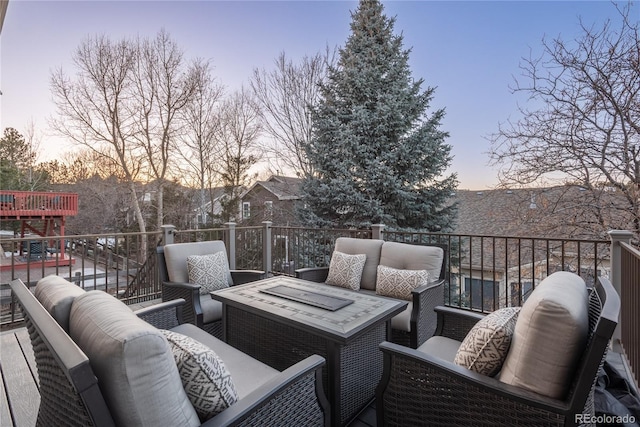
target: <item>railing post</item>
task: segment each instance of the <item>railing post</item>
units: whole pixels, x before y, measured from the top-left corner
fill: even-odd
[[[612,230],[608,232],[611,241],[610,254],[610,278],[613,286],[621,297],[622,270],[621,249],[620,243],[623,242],[630,244],[634,233],[624,230]],[[612,338],[614,342],[621,340],[621,331],[620,333],[621,326],[619,321]]]
[[[272,269],[272,228],[272,221],[262,221],[263,227],[263,269],[268,275]]]
[[[236,222],[228,222],[224,224],[226,231],[224,234],[225,240],[225,245],[227,249],[227,253],[229,264],[229,268],[232,270],[236,269]]]
[[[372,239],[383,240],[384,240],[383,235],[383,233],[385,225],[383,224],[372,224],[371,229],[372,227]]]
[[[166,225],[162,225],[161,228],[163,232],[163,239],[164,245],[169,244],[173,244],[174,242],[174,233],[176,229],[177,228],[173,225],[168,224]]]

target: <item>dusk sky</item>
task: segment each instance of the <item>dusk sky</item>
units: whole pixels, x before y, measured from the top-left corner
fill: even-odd
[[[350,12],[356,9],[357,1],[54,1],[10,0],[0,40],[0,87],[1,91],[0,128],[13,127],[24,134],[30,121],[34,123],[40,135],[43,154],[39,160],[49,160],[72,148],[51,134],[47,119],[55,113],[48,84],[51,72],[60,66],[69,76],[76,73],[71,61],[72,53],[88,35],[107,34],[113,39],[138,36],[153,38],[163,27],[185,52],[187,58],[211,59],[216,79],[230,91],[247,83],[254,68],[271,68],[275,58],[283,51],[294,61],[328,47],[343,46],[349,34]],[[607,18],[619,19],[615,8],[609,1],[383,1],[387,16],[396,17],[395,32],[404,34],[404,48],[411,48],[410,63],[414,79],[423,78],[426,86],[437,87],[431,108],[446,108],[446,115],[441,128],[451,134],[447,142],[452,145],[454,158],[450,170],[457,172],[461,188],[476,190],[488,188],[496,184],[496,171],[488,167],[489,134],[497,131],[498,123],[517,118],[517,103],[523,104],[527,99],[510,94],[509,86],[520,73],[519,66],[522,57],[540,54],[542,37],[573,40],[580,34],[579,17],[589,26],[601,27]],[[640,19],[640,7],[635,4],[635,16]]]

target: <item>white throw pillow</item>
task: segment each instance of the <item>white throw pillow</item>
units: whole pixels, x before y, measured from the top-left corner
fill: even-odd
[[[493,376],[499,372],[506,358],[511,344],[520,307],[510,307],[494,311],[476,323],[463,340],[455,356],[454,363],[484,375]]]
[[[366,259],[366,254],[349,255],[338,251],[334,251],[330,263],[328,275],[326,280],[326,284],[356,290],[360,290],[360,283]]]
[[[162,330],[168,341],[174,357],[186,393],[201,421],[204,421],[223,411],[228,407],[238,401],[238,395],[230,374],[224,363],[213,350],[188,336],[174,332]]]
[[[221,251],[213,254],[201,255],[192,255],[187,258],[187,266],[189,283],[200,285],[200,294],[204,295],[216,290],[227,288],[229,286],[228,282],[229,268],[227,262],[226,255]]]
[[[376,294],[380,295],[400,299],[412,301],[412,291],[418,287],[427,284],[429,280],[429,274],[427,270],[412,270],[400,269],[379,265],[377,269]]]

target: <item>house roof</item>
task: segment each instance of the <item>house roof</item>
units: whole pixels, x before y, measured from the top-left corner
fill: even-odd
[[[281,176],[274,175],[265,181],[258,181],[247,190],[242,196],[243,197],[248,193],[254,190],[258,186],[260,186],[274,195],[279,200],[296,200],[300,199],[300,187],[303,181],[301,178]]]
[[[205,208],[209,207],[210,208],[212,204],[219,200],[224,194],[224,187],[215,187],[205,191],[205,199],[204,206]],[[196,202],[196,208],[194,208],[194,211],[198,212],[202,209],[199,207],[200,201],[200,190],[193,190],[192,196]]]
[[[523,204],[530,203],[531,195],[528,190],[489,190],[481,191],[457,190],[451,199],[458,203],[458,217],[454,232],[458,234],[489,235],[519,235],[523,225],[514,216],[515,212],[522,211]]]
[[[626,219],[617,214],[615,207],[622,197],[619,193],[609,190],[603,190],[592,195],[579,186],[558,186],[558,187],[524,189],[501,189],[478,191],[458,190],[451,199],[458,202],[458,220],[454,233],[464,236],[455,243],[467,248],[467,254],[460,265],[478,268],[482,265],[484,270],[504,271],[521,265],[522,260],[535,264],[544,261],[552,254],[562,253],[558,262],[569,262],[563,258],[576,253],[584,260],[597,253],[599,258],[606,256],[606,248],[601,245],[565,243],[562,239],[606,240],[606,228],[620,227]],[[594,214],[600,214],[605,224],[594,221]],[[531,274],[518,269],[515,276]],[[481,236],[497,236],[497,239],[485,238]]]
[[[521,189],[501,189],[478,191],[458,190],[452,199],[458,202],[458,219],[455,233],[462,234],[506,236],[522,236],[555,237],[589,239],[606,239],[606,229],[618,229],[628,227],[631,219],[621,193],[607,188],[594,192],[587,191],[576,184],[556,187]]]

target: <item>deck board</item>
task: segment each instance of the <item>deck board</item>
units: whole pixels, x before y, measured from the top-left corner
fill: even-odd
[[[5,391],[4,380],[2,383],[2,387],[0,387],[0,425],[5,426],[12,426],[12,419],[8,404],[8,400]],[[1,361],[0,362],[0,369],[3,369]],[[0,373],[3,377],[3,373]]]
[[[36,382],[27,358],[33,358],[33,352],[24,353],[20,344],[21,339],[24,343],[24,335],[27,329],[22,329],[13,333],[0,334],[0,343],[2,350],[0,354],[0,366],[2,370],[2,377],[6,395],[6,401],[10,408],[14,427],[26,427],[35,426],[39,407],[40,397]]]
[[[32,376],[38,387],[39,387],[39,381],[37,371],[37,367],[34,353],[30,338],[27,329],[22,328],[16,332],[16,336],[19,344],[21,348],[26,361],[30,369]]]

